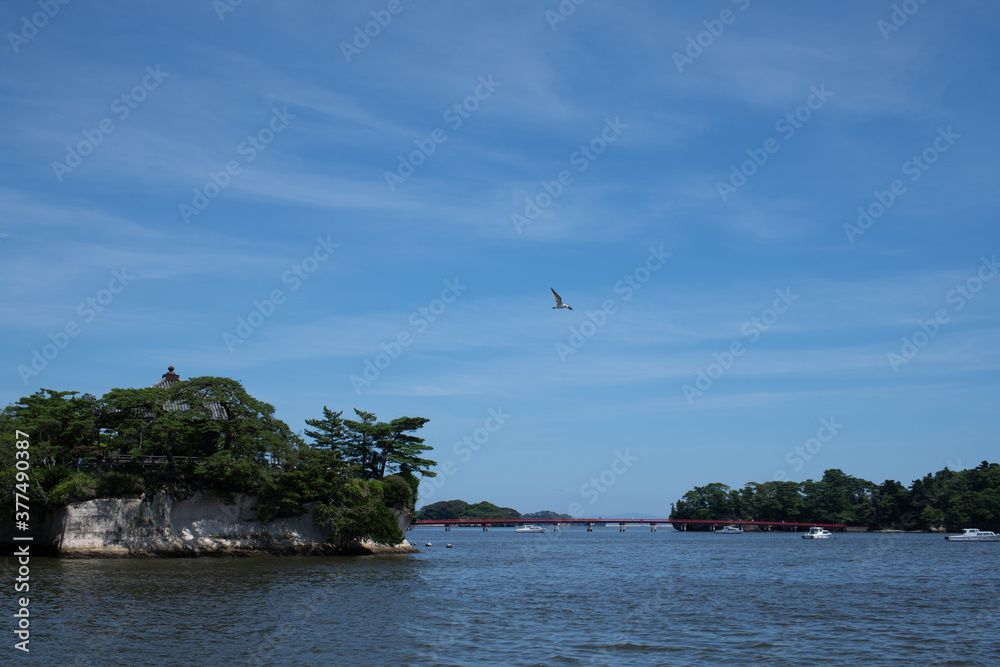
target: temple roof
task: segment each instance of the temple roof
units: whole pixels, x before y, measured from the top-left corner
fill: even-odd
[[[164,374],[160,380],[151,386],[151,388],[167,388],[177,381],[180,381],[180,376],[174,373],[175,367],[170,365],[168,368],[168,372]]]
[[[180,376],[174,372],[176,367],[169,365],[168,370],[151,388],[168,388],[174,384],[181,381]],[[223,407],[219,403],[212,401],[205,404],[213,419],[222,420],[226,420],[226,413]],[[170,411],[179,410],[185,411],[191,408],[186,402],[178,401],[169,401],[163,405],[165,409]]]

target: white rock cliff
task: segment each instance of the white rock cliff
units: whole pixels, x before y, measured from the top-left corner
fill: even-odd
[[[210,494],[200,493],[177,501],[165,491],[149,497],[100,499],[71,504],[50,513],[39,541],[52,547],[60,557],[141,557],[219,555],[259,555],[411,553],[416,551],[405,539],[397,545],[384,545],[368,541],[340,548],[326,543],[326,531],[315,523],[312,509],[299,518],[264,521],[256,519],[256,498],[238,494],[231,503]],[[404,536],[412,517],[409,513],[393,510]]]

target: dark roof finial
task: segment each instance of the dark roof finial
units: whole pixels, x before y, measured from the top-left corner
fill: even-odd
[[[170,365],[168,368],[168,372],[162,376],[167,382],[171,382],[176,381],[180,379],[178,374],[174,373],[175,367]]]

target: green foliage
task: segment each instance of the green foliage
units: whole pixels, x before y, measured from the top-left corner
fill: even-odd
[[[383,481],[383,495],[386,506],[393,507],[399,506],[404,507],[413,508],[415,503],[414,491],[409,481],[400,475],[389,475]]]
[[[81,456],[90,456],[100,453],[97,445],[96,398],[88,394],[80,395],[76,392],[61,392],[45,389],[41,389],[33,395],[21,398],[17,403],[7,408],[11,421],[17,429],[29,434],[31,457],[34,462],[43,461],[50,465],[68,465]]]
[[[516,510],[511,508],[499,507],[486,501],[468,505],[462,518],[475,519],[503,520],[508,519],[516,519],[520,518],[520,513]]]
[[[407,482],[411,489],[411,502],[407,503],[407,506],[412,510],[416,508],[419,500],[418,490],[419,490],[420,479],[413,473],[409,471],[401,471],[395,475]]]
[[[339,458],[336,452],[304,446],[290,452],[280,468],[269,470],[269,482],[261,486],[257,492],[259,497],[258,515],[267,520],[275,518],[298,516],[305,512],[305,504],[313,502],[332,502],[341,494],[349,478],[348,467]]]
[[[819,481],[749,483],[740,491],[729,491],[725,485],[716,483],[690,490],[672,506],[671,519],[755,520],[866,525],[873,529],[898,528],[913,530],[945,530],[955,532],[964,527],[976,527],[987,530],[1000,530],[1000,464],[983,461],[977,468],[958,472],[945,469],[914,482],[909,490],[896,480],[888,480],[878,484],[848,475],[837,469],[827,470]]]
[[[311,426],[316,430],[305,429],[304,434],[314,440],[314,447],[341,451],[348,438],[349,433],[342,418],[343,411],[334,412],[324,405],[322,419],[306,419],[306,425]]]
[[[692,490],[687,492],[676,504],[678,514],[675,518],[707,519],[717,518],[730,520],[735,519],[734,512],[733,499],[730,493],[730,487],[720,483],[712,483],[702,487],[696,487]]]
[[[456,499],[457,500],[441,501],[424,506],[416,515],[416,519],[425,520],[447,520],[464,518],[464,512],[469,505],[466,501]]]
[[[105,432],[105,439],[119,449],[134,455],[153,455],[207,457],[219,451],[230,451],[239,459],[247,458],[261,462],[270,458],[280,458],[299,441],[285,423],[273,417],[274,407],[250,396],[238,381],[227,378],[204,376],[174,383],[168,388],[113,389],[102,398],[99,405],[100,423]]]
[[[365,538],[384,544],[396,544],[402,541],[403,537],[396,518],[386,505],[383,485],[381,481],[353,479],[344,485],[338,497],[316,504],[315,515],[318,524],[329,530],[329,542],[346,546]]]
[[[573,518],[571,514],[557,513],[553,511],[540,511],[521,515],[520,519],[566,519]]]
[[[362,421],[344,420],[344,424],[349,432],[347,441],[344,446],[346,459],[358,463],[367,478],[379,480],[394,472],[414,473],[433,478],[437,473],[430,470],[437,462],[422,457],[423,452],[434,448],[424,444],[424,439],[410,434],[430,421],[425,418],[400,417],[387,423],[377,421],[374,414],[356,410]]]
[[[423,452],[434,448],[424,444],[424,439],[411,435],[430,420],[423,418],[400,417],[387,423],[378,421],[375,414],[355,409],[358,420],[344,420],[341,412],[334,412],[324,405],[322,419],[306,420],[307,425],[314,428],[305,430],[305,435],[311,438],[315,446],[336,451],[344,461],[356,467],[363,478],[381,480],[391,473],[432,477],[437,474],[429,469],[437,463],[422,457]]]
[[[116,450],[136,456],[171,453],[188,455],[193,453],[180,447],[180,443],[192,436],[190,423],[179,410],[168,411],[169,391],[164,388],[121,389],[115,388],[104,395],[96,407],[105,442],[109,444],[113,442]]]
[[[473,504],[460,500],[453,500],[449,501],[440,501],[423,507],[416,515],[417,519],[441,520],[450,519],[468,519],[473,520],[478,519],[496,521],[508,521],[520,519],[520,514],[516,509],[499,507],[491,503],[485,501]]]
[[[56,504],[61,505],[97,498],[98,481],[94,475],[88,472],[77,472],[69,475],[62,479],[51,491],[51,498]]]
[[[246,458],[239,457],[231,451],[220,451],[207,458],[203,463],[197,466],[195,473],[201,481],[219,495],[225,497],[237,493],[257,495],[274,483],[271,466]]]
[[[96,497],[117,497],[140,496],[144,491],[145,486],[143,477],[139,475],[119,472],[110,472],[110,473],[97,476]]]

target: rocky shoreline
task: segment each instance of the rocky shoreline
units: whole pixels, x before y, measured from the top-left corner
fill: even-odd
[[[302,555],[379,555],[414,553],[418,551],[404,539],[400,544],[379,544],[369,541],[338,545],[326,543],[326,531],[316,524],[311,507],[301,517],[264,521],[256,519],[256,497],[236,494],[232,502],[202,492],[180,500],[162,491],[151,496],[98,499],[70,504],[50,512],[31,533],[33,554],[70,558],[123,558]],[[413,516],[402,509],[393,509],[404,536]],[[0,530],[0,541],[13,544],[14,526],[7,521]]]

